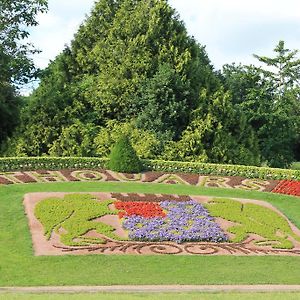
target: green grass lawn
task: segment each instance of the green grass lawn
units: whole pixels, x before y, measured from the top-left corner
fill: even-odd
[[[257,257],[221,256],[154,256],[115,255],[59,256],[33,256],[31,239],[22,203],[24,194],[30,192],[54,192],[58,191],[69,192],[91,192],[100,191],[181,194],[219,196],[264,200],[270,202],[284,213],[300,229],[300,198],[276,194],[229,189],[194,187],[196,186],[133,183],[121,183],[101,182],[97,183],[69,182],[67,183],[28,184],[0,186],[0,286],[33,286],[56,285],[105,285],[150,284],[300,284],[300,257],[266,256]]]
[[[246,300],[296,300],[300,299],[300,293],[296,292],[278,293],[233,293],[228,293],[150,293],[130,293],[126,294],[120,293],[116,293],[74,294],[32,294],[12,293],[0,294],[0,300],[70,300],[97,300],[101,299],[106,300],[134,300],[138,299],[155,300],[177,300],[181,299],[198,300]]]

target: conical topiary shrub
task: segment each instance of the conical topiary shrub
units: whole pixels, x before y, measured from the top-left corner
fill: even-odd
[[[138,173],[142,171],[142,164],[140,160],[130,142],[128,137],[124,135],[118,140],[112,149],[110,156],[109,155],[108,169],[112,170],[112,171],[128,173]]]

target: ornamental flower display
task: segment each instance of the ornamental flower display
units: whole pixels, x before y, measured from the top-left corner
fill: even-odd
[[[132,201],[124,202],[119,201],[114,203],[115,207],[119,210],[125,210],[118,213],[120,219],[126,216],[127,217],[138,215],[146,218],[157,217],[165,217],[166,215],[163,211],[163,210],[158,203],[148,202],[130,202]]]
[[[207,210],[200,204],[194,200],[180,202],[168,201],[163,201],[158,203],[146,202],[115,202],[116,209],[125,210],[120,212],[119,217],[123,218],[122,227],[129,231],[129,238],[133,240],[142,241],[172,241],[178,243],[198,241],[223,242],[229,240],[220,227],[209,214]],[[149,207],[149,212],[146,211]]]
[[[287,194],[289,195],[300,196],[300,181],[287,180],[283,180],[271,191],[274,193]]]

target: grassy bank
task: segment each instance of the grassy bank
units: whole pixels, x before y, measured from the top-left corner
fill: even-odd
[[[271,203],[279,209],[300,228],[300,198],[276,194],[229,189],[194,187],[196,186],[154,184],[101,182],[97,183],[71,182],[67,183],[31,184],[0,186],[0,210],[1,214],[0,223],[0,286],[72,285],[104,285],[137,284],[300,284],[300,257],[266,256],[257,257],[221,256],[120,256],[93,255],[81,256],[45,256],[35,257],[33,253],[30,235],[22,202],[24,193],[47,191],[81,192],[104,191],[125,192],[187,194],[231,197],[263,200]]]

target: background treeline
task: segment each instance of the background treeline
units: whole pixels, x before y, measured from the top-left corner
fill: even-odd
[[[300,112],[299,97],[300,61],[297,57],[297,51],[288,50],[282,40],[276,45],[273,58],[256,56],[263,66],[225,65],[221,71],[215,71],[203,46],[199,45],[187,32],[185,26],[173,8],[165,0],[100,0],[95,5],[90,15],[81,26],[70,45],[42,72],[40,85],[28,98],[21,101],[15,92],[16,86],[10,76],[1,79],[0,94],[1,134],[2,156],[92,156],[107,157],[112,147],[122,134],[127,133],[140,158],[254,165],[268,165],[274,167],[286,167],[299,157]]]

